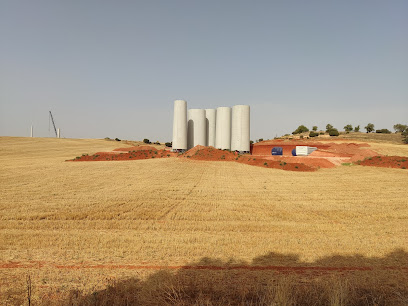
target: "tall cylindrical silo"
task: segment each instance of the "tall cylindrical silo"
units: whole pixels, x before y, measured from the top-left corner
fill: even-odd
[[[173,131],[172,150],[187,150],[187,102],[183,100],[175,100],[174,103]]]
[[[216,110],[214,109],[205,109],[206,123],[206,145],[209,146],[215,147],[216,127]]]
[[[216,141],[215,147],[218,149],[226,149],[230,150],[231,148],[231,108],[229,107],[218,107],[216,111],[216,136],[215,143]]]
[[[232,107],[232,113],[231,136],[231,151],[250,152],[250,109],[249,105],[236,105]]]
[[[189,109],[188,112],[188,135],[187,148],[190,149],[198,145],[206,146],[206,124],[205,109]]]

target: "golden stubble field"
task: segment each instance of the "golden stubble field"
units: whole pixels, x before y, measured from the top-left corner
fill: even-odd
[[[363,258],[384,258],[391,252],[408,252],[408,170],[354,166],[343,166],[311,172],[294,172],[262,168],[231,162],[210,162],[182,160],[176,158],[133,161],[83,162],[64,162],[84,153],[93,153],[127,146],[122,143],[102,140],[0,137],[0,300],[4,304],[18,300],[16,296],[24,293],[27,273],[32,276],[34,301],[75,288],[91,291],[104,288],[107,280],[133,276],[145,276],[157,268],[168,266],[176,267],[199,261],[206,257],[224,262],[253,264],[255,259],[273,253],[292,256],[291,265],[328,265],[322,258],[332,258],[330,265],[336,265],[335,258],[347,258],[351,261]],[[375,143],[372,148],[383,154],[408,156],[408,146]],[[284,256],[274,258],[273,265],[288,264]],[[388,265],[395,266],[402,264],[396,261]]]

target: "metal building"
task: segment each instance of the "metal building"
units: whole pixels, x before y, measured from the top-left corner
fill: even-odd
[[[209,146],[215,147],[216,129],[216,110],[214,109],[205,109],[206,123],[206,145]]]
[[[215,147],[218,149],[226,149],[231,150],[231,107],[218,107],[216,111],[216,130]]]
[[[204,109],[190,109],[187,116],[188,118],[188,131],[187,144],[187,148],[190,149],[198,145],[206,146],[206,117],[205,113],[206,113]]]
[[[175,100],[174,103],[173,131],[172,148],[173,151],[186,150],[187,148],[187,102],[183,100]]]
[[[250,150],[250,109],[249,105],[236,105],[232,107],[232,113],[231,136],[231,151],[247,152],[251,151]]]

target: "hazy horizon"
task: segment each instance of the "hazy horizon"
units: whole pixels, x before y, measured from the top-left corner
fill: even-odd
[[[49,129],[49,110],[53,113],[56,124],[65,138],[116,138],[133,140],[172,141],[173,102],[177,99],[186,99],[189,108],[209,108],[247,104],[251,106],[251,140],[271,138],[293,132],[301,123],[311,129],[314,124],[323,130],[328,122],[340,130],[347,124],[360,125],[361,132],[367,123],[373,123],[376,129],[386,128],[392,131],[394,123],[408,124],[408,1],[343,1],[339,2],[315,1],[209,1],[203,2],[181,1],[118,2],[102,1],[3,1],[0,6],[0,136],[30,136],[30,126],[34,125],[34,137],[54,136],[53,128]]]

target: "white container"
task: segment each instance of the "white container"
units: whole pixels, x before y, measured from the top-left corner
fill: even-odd
[[[250,152],[250,107],[247,105],[235,105],[232,109],[232,113],[231,136],[231,151]]]
[[[215,147],[218,149],[225,149],[230,150],[231,148],[231,107],[218,107],[216,111],[216,130]]]
[[[173,131],[172,150],[187,150],[187,102],[183,100],[175,100],[174,103]]]
[[[316,147],[300,146],[296,146],[296,156],[307,156],[316,150],[318,149]]]
[[[187,148],[190,149],[198,145],[206,146],[206,124],[205,109],[190,109],[187,116],[188,120],[188,135]]]
[[[216,110],[214,109],[205,109],[206,123],[206,145],[209,146],[215,147],[216,129]]]

